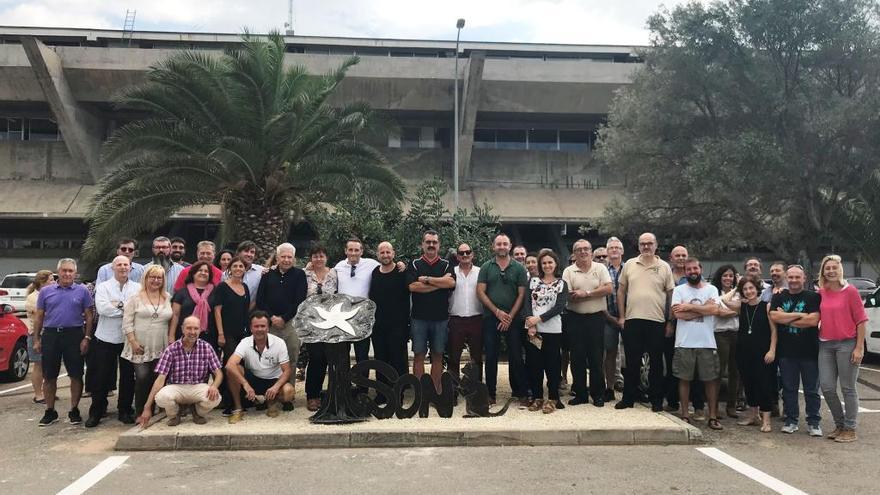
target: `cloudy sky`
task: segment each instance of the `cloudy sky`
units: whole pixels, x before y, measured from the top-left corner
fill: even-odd
[[[454,39],[456,18],[464,17],[468,23],[462,33],[462,40],[602,44],[647,44],[646,18],[663,5],[671,7],[685,0],[429,0],[294,0],[294,26],[296,34],[307,35],[431,39]],[[288,0],[0,0],[0,25],[70,27],[119,29],[123,27],[126,9],[136,10],[136,30],[154,30],[208,32],[239,32],[244,26],[256,32],[264,32],[274,28],[282,29],[287,19]]]

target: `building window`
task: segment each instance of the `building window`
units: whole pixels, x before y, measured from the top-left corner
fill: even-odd
[[[401,129],[400,136],[401,148],[420,148],[421,128],[417,127],[402,127]]]
[[[559,133],[559,149],[563,151],[588,151],[591,147],[591,132],[584,130],[561,130]]]
[[[501,149],[522,150],[527,149],[527,135],[525,130],[499,129],[501,130],[497,130],[497,148]]]
[[[528,139],[529,149],[536,150],[558,150],[558,131],[555,129],[550,130],[542,129],[529,129]]]

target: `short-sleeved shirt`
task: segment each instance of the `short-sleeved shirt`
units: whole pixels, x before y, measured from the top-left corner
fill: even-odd
[[[654,255],[654,261],[649,264],[644,264],[639,256],[632,258],[625,263],[619,277],[619,284],[626,286],[625,319],[641,319],[658,322],[664,322],[666,318],[666,311],[667,292],[672,290],[675,286],[672,271],[669,265],[658,257]]]
[[[715,317],[704,315],[691,320],[677,320],[675,336],[675,347],[713,349],[717,348],[714,335],[715,329]],[[717,306],[720,300],[717,288],[713,285],[704,283],[702,287],[694,287],[689,284],[678,285],[674,288],[671,301],[672,305],[684,303],[685,304],[702,305],[710,300],[714,300]]]
[[[507,313],[511,310],[518,296],[518,291],[521,286],[525,290],[528,285],[528,274],[523,265],[511,259],[506,269],[502,270],[494,258],[481,265],[477,282],[486,284],[486,295],[496,307]],[[489,308],[484,308],[484,315],[491,315]]]
[[[848,284],[839,291],[835,291],[824,288],[818,290],[821,297],[820,312],[821,323],[819,336],[821,341],[844,340],[856,338],[858,325],[869,320],[857,289]]]
[[[240,357],[242,364],[247,371],[259,378],[270,380],[277,380],[283,373],[281,365],[289,362],[289,356],[285,342],[277,336],[268,333],[266,346],[261,353],[255,346],[253,336],[249,336],[241,340],[233,353]]]
[[[449,296],[453,289],[438,289],[431,292],[424,293],[412,292],[411,296],[412,304],[411,314],[413,319],[435,321],[441,321],[449,318]],[[439,278],[449,274],[454,281],[455,275],[451,262],[438,256],[430,263],[424,256],[414,260],[408,265],[406,274],[407,286],[416,281],[419,277],[424,276]]]
[[[778,343],[777,350],[777,357],[784,358],[817,359],[819,350],[818,327],[800,328],[785,325],[777,324]],[[821,296],[812,290],[803,290],[796,294],[791,294],[787,288],[781,292],[772,296],[770,307],[770,311],[812,313],[820,311]]]
[[[192,349],[188,353],[184,348],[182,338],[169,345],[163,352],[154,370],[158,374],[167,375],[166,384],[172,384],[187,385],[205,383],[210,373],[221,368],[221,364],[211,344],[201,339],[197,339]]]
[[[242,338],[248,334],[248,317],[250,309],[251,297],[247,284],[241,284],[245,292],[241,295],[237,294],[230,285],[224,282],[222,283],[213,290],[209,298],[212,311],[210,318],[214,319],[213,308],[217,306],[221,306],[221,321],[223,326],[224,336],[227,339],[233,338],[238,339]]]
[[[582,270],[575,264],[566,267],[562,274],[562,278],[566,283],[570,291],[580,290],[591,291],[595,291],[603,285],[613,282],[606,266],[603,264],[592,261],[590,267],[586,271]],[[607,302],[605,297],[575,301],[569,300],[566,307],[570,311],[581,314],[588,314],[606,311],[607,307]]]
[[[42,288],[39,292],[37,303],[37,309],[45,311],[43,322],[43,327],[53,328],[60,327],[81,327],[84,322],[84,312],[94,305],[93,299],[91,294],[85,285],[75,283],[65,287],[57,283]]]
[[[408,328],[410,318],[410,293],[407,282],[407,274],[398,270],[396,266],[389,273],[382,273],[381,266],[377,266],[372,274],[369,298],[376,303],[374,334]]]
[[[351,295],[349,296],[368,298],[373,270],[381,264],[377,261],[369,258],[361,258],[356,265],[351,265],[347,259],[343,259],[334,266],[337,276],[337,292],[341,294]]]

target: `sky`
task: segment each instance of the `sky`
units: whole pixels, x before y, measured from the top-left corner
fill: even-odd
[[[293,0],[294,32],[300,35],[387,38],[455,40],[455,22],[460,16],[467,21],[460,38],[465,41],[486,41],[626,45],[643,45],[648,43],[648,33],[645,27],[646,18],[664,5],[671,8],[685,0],[481,0]],[[69,27],[107,29],[123,29],[126,9],[136,10],[135,30],[238,33],[244,28],[259,34],[274,29],[283,30],[288,17],[288,0],[0,0],[0,26]]]

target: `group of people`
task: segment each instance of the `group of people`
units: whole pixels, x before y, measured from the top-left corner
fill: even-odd
[[[300,344],[292,323],[299,306],[309,295],[339,293],[376,302],[375,322],[370,338],[354,343],[355,360],[379,359],[403,374],[409,372],[408,341],[413,351],[412,373],[419,377],[428,372],[439,393],[445,358],[448,371],[458,377],[464,349],[488,388],[490,405],[496,401],[501,338],[506,344],[510,390],[520,408],[549,414],[568,405],[603,406],[623,390],[615,409],[632,408],[636,402],[649,402],[653,411],[678,410],[685,421],[707,420],[709,428],[722,429],[719,402],[724,378],[727,416],[768,431],[781,383],[785,434],[798,431],[798,388],[804,391],[809,434],[821,437],[818,390],[820,386],[834,418],[835,430],[827,437],[842,442],[855,440],[858,400],[855,385],[864,349],[865,314],[857,289],[845,283],[841,258],[830,254],[820,264],[818,293],[808,288],[803,267],[774,263],[771,267],[772,286],[763,287],[760,259],[747,259],[742,277],[733,265],[720,266],[709,283],[703,279],[702,264],[679,245],[671,251],[669,264],[656,255],[657,239],[649,232],[638,237],[639,255],[624,262],[624,244],[614,236],[596,250],[585,238],[575,241],[567,267],[551,248],[531,253],[502,233],[493,238],[492,257],[477,267],[472,246],[462,242],[450,258],[441,257],[441,238],[432,229],[423,233],[420,258],[400,262],[390,241],[376,246],[377,260],[364,257],[364,244],[356,238],[346,241],[345,258],[331,267],[324,247],[312,247],[305,268],[296,267],[296,247],[282,243],[265,267],[254,263],[256,244],[246,241],[218,255],[212,241],[199,242],[196,262],[188,266],[172,255],[173,240],[161,236],[153,240],[153,260],[143,266],[133,261],[135,241],[121,239],[114,260],[99,269],[94,292],[75,282],[76,261],[63,258],[57,265],[58,281],[51,284],[51,271],[38,274],[30,301],[32,356],[43,362],[40,392],[47,407],[39,426],[48,426],[59,419],[54,407],[57,376],[62,360],[71,380],[70,423],[82,422],[78,406],[83,388],[84,361],[89,364],[86,380],[92,399],[85,426],[96,427],[107,413],[109,393],[118,385],[118,419],[125,423],[148,423],[158,405],[174,425],[190,412],[195,423],[203,423],[209,411],[219,406],[231,424],[243,420],[246,407],[265,408],[270,417],[292,409],[297,378],[304,381],[308,411],[318,410],[328,365],[321,344]],[[749,409],[741,419],[736,403],[743,391]],[[640,383],[644,357],[648,355],[647,391]],[[570,367],[572,399],[562,403]],[[837,394],[838,383],[845,399],[842,406]]]

